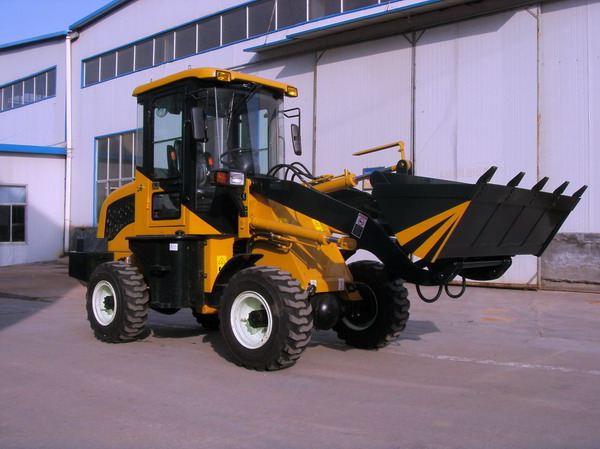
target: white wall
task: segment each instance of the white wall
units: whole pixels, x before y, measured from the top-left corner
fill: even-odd
[[[50,156],[20,155],[4,153],[0,153],[0,184],[26,186],[27,190],[26,221],[26,243],[0,243],[0,266],[57,259],[62,253],[64,206],[64,156]]]
[[[571,193],[586,183],[589,187],[576,209],[564,224],[562,232],[600,233],[600,178],[598,174],[600,157],[600,2],[592,0],[573,0],[566,2],[550,3],[542,6],[540,31],[540,172],[550,177],[549,188],[555,188],[567,179],[573,181],[566,194]]]
[[[359,175],[364,167],[387,166],[395,164],[399,155],[393,149],[358,157],[351,156],[352,152],[403,140],[410,149],[411,81],[411,49],[408,41],[401,35],[326,51],[318,57],[316,83],[316,165],[318,174],[340,174],[345,167]]]
[[[415,116],[416,174],[473,183],[492,165],[500,167],[491,183],[504,184],[521,171],[527,172],[520,186],[530,189],[537,181],[537,10],[519,10],[426,30],[416,45],[416,97]],[[519,256],[513,260],[513,266],[499,282],[514,284],[538,284],[537,259],[532,256]]]

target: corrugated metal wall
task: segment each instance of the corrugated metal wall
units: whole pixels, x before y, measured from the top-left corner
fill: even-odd
[[[540,171],[550,177],[549,188],[557,187],[564,180],[577,180],[577,184],[572,186],[570,192],[586,183],[589,187],[576,210],[563,226],[562,232],[600,233],[600,177],[597,170],[600,165],[600,2],[596,0],[574,0],[543,5],[540,26]]]
[[[358,173],[364,167],[390,165],[396,156],[391,150],[360,158],[351,158],[353,151],[404,139],[412,151],[417,174],[474,183],[492,164],[500,167],[493,182],[506,183],[521,170],[527,172],[521,186],[532,187],[543,175],[552,178],[545,190],[554,189],[566,179],[579,180],[566,193],[571,193],[585,183],[590,186],[579,207],[563,227],[562,232],[600,232],[598,181],[592,175],[599,157],[600,124],[600,35],[593,25],[600,23],[600,3],[596,0],[573,0],[502,13],[434,28],[407,36],[398,36],[325,51],[318,55],[316,67],[315,167],[317,173],[338,173],[344,166]],[[516,257],[512,268],[499,282],[508,284],[539,285],[538,259],[533,257]]]
[[[330,50],[319,55],[316,70],[316,157],[315,164],[317,173],[339,173],[342,167],[360,173],[364,167],[394,164],[399,156],[392,150],[370,156],[352,157],[352,152],[400,140],[409,140],[411,124],[411,46],[403,35]]]
[[[492,182],[505,183],[522,170],[528,173],[521,184],[528,187],[535,184],[537,176],[537,26],[536,11],[524,10],[500,14],[428,30],[421,36],[416,47],[415,167],[417,174],[473,183],[492,165],[499,166],[498,171]],[[512,269],[498,282],[514,284],[537,284],[537,261],[534,256],[514,258]]]

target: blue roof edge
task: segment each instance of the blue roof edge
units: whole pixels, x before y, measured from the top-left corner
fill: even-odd
[[[61,31],[41,36],[36,37],[14,42],[4,44],[0,45],[0,50],[18,47],[50,40],[67,37],[68,31]]]
[[[30,145],[4,144],[0,144],[0,153],[24,153],[28,154],[49,155],[57,155],[66,156],[66,149],[59,147],[38,146]]]
[[[109,3],[103,7],[93,12],[87,16],[74,23],[70,25],[69,29],[75,31],[80,29],[109,14],[113,11],[126,4],[133,0],[114,0]]]

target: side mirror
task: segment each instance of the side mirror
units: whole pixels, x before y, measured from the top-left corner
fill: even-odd
[[[291,128],[292,144],[295,155],[300,156],[302,153],[301,138],[300,133],[300,129],[299,125],[295,124],[291,124]]]
[[[193,107],[191,111],[192,113],[192,119],[193,137],[195,141],[202,142],[208,142],[208,137],[207,133],[205,116],[204,109],[199,107]]]

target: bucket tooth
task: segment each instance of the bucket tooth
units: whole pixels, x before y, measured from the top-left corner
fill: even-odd
[[[589,187],[586,185],[584,185],[572,195],[575,198],[580,198],[587,189]]]
[[[477,184],[489,183],[492,178],[494,175],[498,167],[494,166],[492,166],[478,179]]]
[[[534,191],[538,192],[542,190],[542,189],[548,181],[549,179],[548,177],[544,177],[537,183],[533,186],[531,190]]]
[[[514,178],[508,182],[507,186],[510,187],[517,187],[522,180],[525,175],[525,172],[519,172]]]
[[[556,195],[562,195],[563,193],[566,189],[569,184],[569,181],[566,181],[558,187],[553,193]]]

